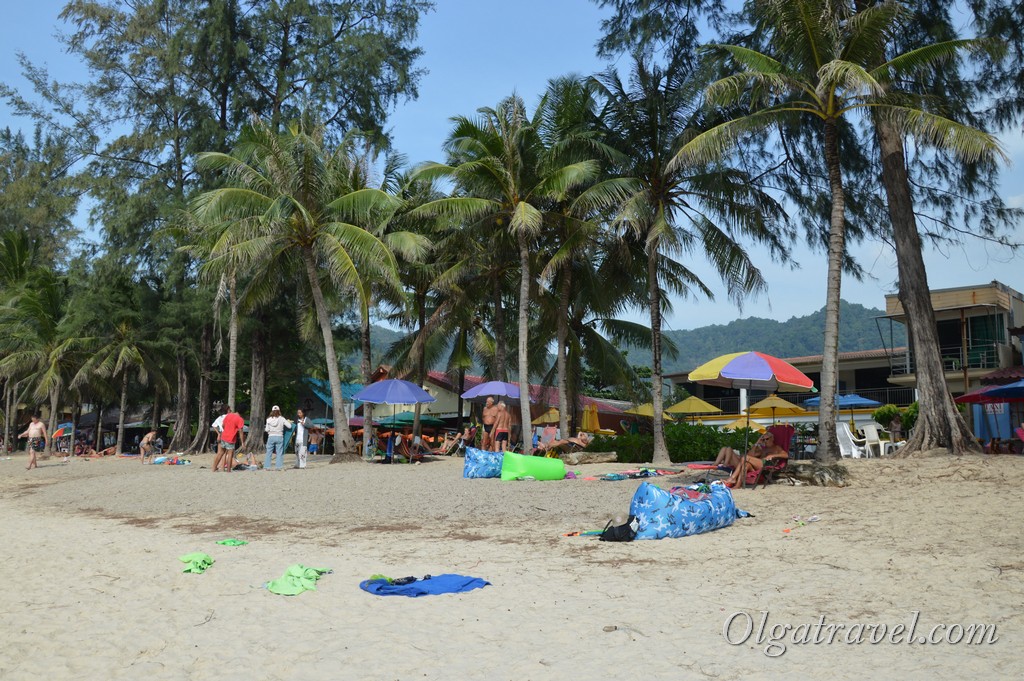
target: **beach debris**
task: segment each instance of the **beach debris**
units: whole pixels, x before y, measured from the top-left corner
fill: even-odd
[[[194,552],[179,557],[179,560],[187,564],[183,572],[190,573],[200,574],[204,572],[214,563],[214,559],[207,554],[200,552]]]
[[[328,568],[315,568],[304,566],[300,564],[296,564],[289,567],[281,578],[269,582],[264,586],[273,593],[281,595],[297,595],[307,590],[315,590],[315,585],[321,576],[333,572]]]
[[[247,545],[249,542],[238,539],[230,538],[226,539],[215,542],[220,545],[233,546],[238,546]]]

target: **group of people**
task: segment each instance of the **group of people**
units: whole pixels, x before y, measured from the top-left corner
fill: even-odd
[[[294,422],[282,416],[279,405],[274,405],[265,421],[265,432],[267,437],[263,470],[284,471],[285,432],[295,427],[296,461],[293,468],[302,470],[307,467],[308,455],[314,439],[319,430],[301,408],[297,410]],[[230,409],[225,404],[220,415],[211,426],[217,433],[217,444],[213,471],[231,472],[236,465],[235,452],[241,449],[245,442],[245,433],[244,420],[240,414]],[[258,468],[256,458],[251,449],[244,465],[250,469]]]
[[[506,403],[502,400],[496,403],[493,397],[488,397],[482,411],[483,434],[481,448],[486,451],[504,451],[511,446],[511,433],[514,418]]]

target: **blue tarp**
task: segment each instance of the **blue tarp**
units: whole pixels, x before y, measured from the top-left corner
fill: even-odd
[[[360,583],[360,588],[372,594],[382,596],[397,596],[418,597],[428,595],[436,595],[450,593],[460,593],[480,588],[491,584],[483,579],[455,574],[443,574],[423,578],[408,584],[393,584],[384,579],[374,579],[366,580]]]
[[[500,478],[501,476],[504,455],[503,452],[492,452],[466,446],[463,478]]]
[[[678,494],[673,494],[651,483],[643,482],[635,493],[630,506],[630,513],[640,521],[636,539],[658,539],[670,537],[674,538],[698,534],[729,526],[738,517],[746,517],[747,513],[737,509],[730,490],[726,486],[718,484],[703,487],[708,492],[697,492],[698,486],[693,486],[692,499]]]

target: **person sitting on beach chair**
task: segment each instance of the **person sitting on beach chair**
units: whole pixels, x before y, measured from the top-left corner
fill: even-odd
[[[775,444],[774,436],[770,431],[764,433],[752,449],[743,459],[738,461],[735,470],[726,482],[726,486],[735,486],[739,484],[750,470],[760,471],[765,465],[773,465],[788,459],[788,452]]]

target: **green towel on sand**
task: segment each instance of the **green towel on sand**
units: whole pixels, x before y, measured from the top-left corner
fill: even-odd
[[[307,590],[315,590],[315,582],[324,574],[330,573],[332,570],[325,568],[312,568],[297,564],[289,567],[282,578],[268,582],[266,586],[269,591],[282,595],[297,595]]]
[[[247,545],[249,543],[247,541],[236,539],[231,538],[229,539],[222,540],[215,542],[220,545],[235,546]]]
[[[179,557],[179,560],[189,565],[182,571],[186,573],[202,573],[214,563],[214,560],[207,554],[200,552],[195,552]]]

